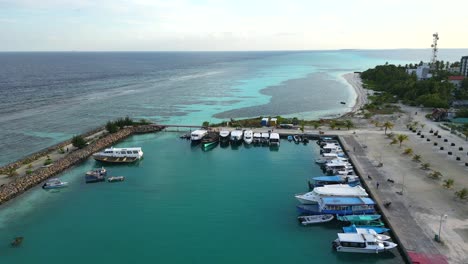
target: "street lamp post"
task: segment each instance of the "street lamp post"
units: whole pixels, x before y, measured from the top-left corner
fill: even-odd
[[[441,236],[440,238],[442,223],[442,222],[447,219],[448,215],[446,214],[442,214],[440,218],[439,230],[438,235],[438,242],[442,241],[441,240]]]

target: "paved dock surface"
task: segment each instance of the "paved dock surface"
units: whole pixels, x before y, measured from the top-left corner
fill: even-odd
[[[364,183],[370,192],[370,194],[379,205],[382,211],[390,223],[390,227],[406,251],[411,251],[419,253],[435,255],[440,256],[440,252],[434,243],[433,237],[428,237],[418,224],[412,217],[405,198],[405,193],[399,194],[395,191],[385,177],[379,170],[378,164],[369,159],[366,149],[358,143],[353,135],[344,135],[340,137],[344,147],[347,151],[355,166],[355,168],[362,177]],[[383,206],[383,202],[391,202],[391,205],[387,208]],[[366,176],[370,174],[371,180]],[[377,187],[377,182],[380,185]]]

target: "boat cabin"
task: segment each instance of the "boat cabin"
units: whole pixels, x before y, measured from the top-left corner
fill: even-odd
[[[270,136],[269,140],[269,144],[272,146],[279,146],[280,144],[280,137],[278,133],[271,133]]]
[[[207,130],[201,129],[200,130],[196,130],[192,132],[191,133],[191,140],[193,141],[197,141],[202,140],[202,139],[208,132]]]
[[[347,215],[354,214],[370,214],[375,212],[375,203],[372,199],[365,197],[322,197],[319,201],[319,210],[324,213],[331,214]]]

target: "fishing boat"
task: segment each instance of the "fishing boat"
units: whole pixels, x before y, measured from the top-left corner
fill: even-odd
[[[108,178],[107,181],[110,182],[117,182],[124,181],[125,179],[125,177],[123,176],[112,176]]]
[[[230,131],[226,130],[221,130],[219,134],[220,140],[221,142],[225,142],[229,141],[230,135]]]
[[[345,221],[355,223],[355,222],[372,221],[377,220],[381,218],[381,215],[377,214],[375,215],[351,215],[337,216],[337,220],[341,221]]]
[[[253,135],[253,144],[258,145],[259,143],[260,145],[262,141],[262,137],[261,133],[257,132],[256,131]]]
[[[68,182],[63,182],[61,181],[57,178],[52,178],[54,179],[50,179],[43,184],[42,187],[44,189],[56,189],[63,188],[68,186]]]
[[[316,187],[320,187],[325,185],[342,184],[347,184],[351,186],[353,186],[360,185],[360,181],[358,176],[352,175],[336,175],[332,176],[321,176],[312,178],[308,183],[310,191]]]
[[[334,217],[334,216],[330,214],[326,214],[324,215],[315,215],[299,216],[298,219],[299,223],[300,223],[305,226],[311,224],[322,223],[331,221]]]
[[[251,144],[253,141],[253,131],[251,130],[246,130],[244,133],[244,142],[247,144]]]
[[[134,162],[140,160],[143,156],[143,152],[140,147],[124,148],[115,148],[111,147],[106,149],[103,151],[95,153],[92,156],[95,160],[103,162],[116,163],[129,163]]]
[[[345,184],[334,184],[332,185],[326,185],[319,187],[314,188],[311,192],[300,194],[296,194],[295,197],[301,204],[317,204],[322,197],[331,197],[335,196],[340,197],[367,197],[368,195],[364,188],[358,185],[356,186],[352,186]]]
[[[362,214],[375,214],[375,203],[372,199],[365,197],[322,197],[317,204],[313,204],[309,205],[303,204],[297,206],[299,213],[304,214],[309,214],[313,215],[324,214],[343,215]]]
[[[243,131],[241,130],[235,130],[231,132],[231,136],[230,137],[231,144],[237,144],[242,142],[243,136]]]
[[[374,236],[369,234],[347,233],[338,233],[338,238],[331,244],[336,251],[341,252],[367,253],[376,253],[388,251],[396,247],[397,244],[387,241],[383,241],[379,240]]]
[[[217,143],[218,145],[219,139],[219,134],[215,132],[208,132],[203,138],[201,141],[201,147],[205,149],[216,146]]]
[[[192,132],[191,133],[191,138],[190,138],[192,142],[197,143],[201,141],[205,136],[208,132],[207,130],[203,129],[198,129],[200,130],[196,130]]]
[[[372,226],[357,226],[353,224],[351,226],[345,227],[342,228],[345,233],[357,233],[357,228],[368,229],[375,231],[377,234],[381,234],[390,231],[390,229],[384,227]]]
[[[271,133],[270,136],[269,141],[269,145],[273,147],[279,147],[280,145],[280,137],[278,133]]]

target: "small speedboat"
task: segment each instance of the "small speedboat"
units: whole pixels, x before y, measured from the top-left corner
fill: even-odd
[[[296,143],[298,143],[302,141],[302,139],[299,135],[295,135],[294,134],[293,139],[295,142]]]
[[[54,189],[63,188],[68,186],[68,182],[63,182],[61,181],[57,178],[53,178],[44,183],[42,186],[43,189]]]
[[[251,144],[253,141],[253,132],[252,130],[248,130],[244,132],[244,142],[247,144]]]
[[[366,235],[370,235],[374,236],[377,240],[390,240],[391,238],[390,236],[382,234],[378,234],[375,230],[371,229],[363,228],[356,228],[356,233]]]
[[[287,140],[290,142],[293,140],[293,136],[289,135],[288,134]]]
[[[339,102],[344,105],[345,104],[347,103],[343,101]]]
[[[123,176],[112,176],[108,178],[107,181],[110,182],[117,182],[124,181],[125,179],[125,177]]]
[[[388,251],[398,246],[392,242],[379,240],[374,236],[370,234],[346,233],[337,233],[338,238],[331,244],[336,251],[341,252],[367,253],[376,253]]]
[[[103,176],[107,175],[107,171],[103,166],[102,168],[93,170],[91,171],[86,172],[86,175],[89,176]]]
[[[303,225],[305,226],[311,224],[328,222],[332,220],[334,217],[334,216],[330,214],[326,214],[324,215],[314,215],[300,216],[298,217],[298,221]]]
[[[345,227],[342,228],[345,233],[357,233],[357,229],[359,228],[368,229],[374,230],[377,234],[381,234],[390,231],[390,229],[384,227],[372,226],[357,226],[353,224],[351,226]]]

